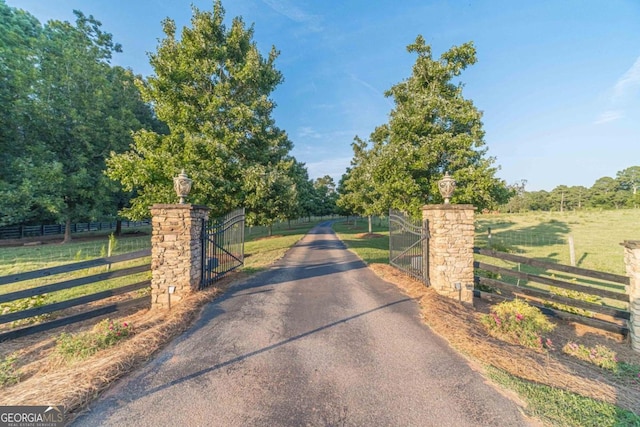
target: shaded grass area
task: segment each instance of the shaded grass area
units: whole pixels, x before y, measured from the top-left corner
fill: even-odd
[[[367,264],[376,263],[389,263],[389,232],[388,225],[380,225],[376,219],[373,224],[372,232],[378,236],[368,236],[368,225],[365,219],[360,219],[354,224],[353,220],[348,222],[344,220],[334,223],[333,228],[337,235],[347,246],[350,249],[357,253]]]

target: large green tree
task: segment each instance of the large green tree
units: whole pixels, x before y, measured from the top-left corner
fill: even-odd
[[[33,108],[34,86],[38,80],[38,47],[42,31],[42,27],[38,20],[27,12],[7,6],[4,0],[0,0],[0,153],[0,225],[16,224],[34,221],[41,217],[51,220],[61,206],[53,195],[60,183],[61,173],[60,164],[56,162],[33,131],[35,121]]]
[[[335,214],[337,210],[336,202],[338,198],[338,194],[336,190],[336,186],[335,182],[331,176],[327,175],[315,179],[313,183],[315,198],[315,203],[314,214],[322,217],[323,216]]]
[[[638,191],[640,188],[640,166],[633,166],[618,172],[616,176],[616,179],[619,183],[621,189],[630,193],[628,202],[627,204],[636,208],[640,205],[640,192]]]
[[[377,187],[373,179],[376,157],[372,151],[367,149],[367,142],[357,137],[355,137],[352,147],[354,154],[351,162],[351,166],[341,180],[338,191],[339,196],[336,202],[337,206],[345,211],[368,217],[369,233],[372,233],[372,215],[379,215],[385,213],[380,203],[381,199],[382,200]]]
[[[408,51],[418,55],[411,76],[386,92],[386,96],[393,98],[395,104],[388,123],[377,128],[371,135],[372,149],[377,159],[373,177],[382,204],[417,215],[420,207],[427,202],[436,203],[443,201],[437,189],[437,182],[447,171],[457,180],[457,189],[452,199],[453,203],[472,203],[480,209],[493,207],[508,200],[510,193],[503,181],[495,177],[497,169],[494,165],[495,160],[487,155],[480,113],[471,100],[462,97],[463,84],[454,82],[466,68],[476,62],[476,52],[472,43],[455,46],[434,60],[431,47],[426,44],[422,36],[418,36],[413,44],[408,46]]]
[[[278,52],[273,47],[266,58],[261,55],[253,39],[253,27],[246,27],[241,18],[234,18],[229,28],[224,24],[224,10],[220,1],[216,1],[212,11],[202,11],[194,7],[190,28],[185,27],[177,39],[175,22],[169,18],[163,21],[164,38],[149,59],[155,74],[139,84],[144,100],[153,104],[158,118],[167,124],[170,133],[164,135],[148,130],[135,132],[132,150],[122,154],[114,153],[109,161],[108,175],[121,182],[125,190],[136,190],[136,195],[123,213],[132,218],[147,217],[149,205],[159,202],[175,202],[176,197],[172,189],[172,178],[183,168],[194,181],[189,201],[210,206],[215,216],[242,204],[249,192],[256,191],[257,186],[248,181],[261,174],[281,170],[279,163],[284,162],[292,145],[285,132],[276,126],[271,116],[275,103],[268,97],[282,80],[282,74],[273,66]]]

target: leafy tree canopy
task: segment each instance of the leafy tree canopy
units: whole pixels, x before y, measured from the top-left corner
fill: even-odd
[[[363,172],[358,170],[361,159],[357,159],[350,172],[352,178],[344,181],[346,188],[365,184],[359,176],[370,176],[369,184],[361,188],[370,195],[351,196],[359,200],[360,211],[373,209],[379,213],[389,208],[396,208],[417,215],[421,206],[427,203],[440,203],[442,199],[437,188],[437,183],[447,171],[457,180],[457,190],[452,199],[453,203],[470,203],[480,208],[492,207],[507,200],[510,193],[504,182],[495,177],[494,159],[486,156],[487,150],[485,145],[480,112],[470,100],[464,98],[462,92],[463,84],[453,82],[466,68],[476,62],[476,52],[472,43],[455,46],[434,60],[431,47],[426,44],[422,36],[418,36],[413,44],[408,46],[408,51],[417,55],[411,76],[386,92],[386,96],[393,98],[396,107],[391,111],[389,122],[375,129],[370,138],[372,145],[367,161],[362,163],[370,170]],[[365,199],[372,195],[375,201],[373,205]]]
[[[125,214],[133,219],[147,216],[149,206],[157,202],[174,203],[176,198],[171,185],[172,179],[183,168],[194,181],[189,201],[211,207],[213,215],[219,215],[243,203],[249,192],[256,191],[255,178],[267,173],[281,177],[280,171],[288,169],[278,164],[285,161],[292,145],[284,131],[276,127],[271,115],[275,105],[269,96],[283,78],[273,63],[279,54],[273,47],[266,58],[261,55],[253,39],[253,27],[246,27],[241,18],[235,17],[228,29],[224,23],[224,8],[217,0],[211,12],[194,8],[190,28],[184,28],[179,39],[176,35],[176,24],[169,18],[162,23],[165,36],[149,59],[155,73],[147,82],[138,81],[144,100],[153,104],[157,115],[170,128],[167,136],[146,129],[136,132],[131,150],[122,154],[113,153],[108,163],[108,175],[121,182],[125,189],[137,192]],[[282,183],[280,177],[273,184],[280,189]],[[252,196],[252,203],[265,198]]]

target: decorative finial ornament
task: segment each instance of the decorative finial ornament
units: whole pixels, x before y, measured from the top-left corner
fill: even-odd
[[[441,194],[444,199],[444,204],[450,204],[450,199],[456,187],[456,181],[445,171],[445,175],[442,180],[438,181],[438,188]]]
[[[181,204],[185,204],[185,199],[188,195],[191,189],[193,180],[189,179],[183,168],[181,172],[177,177],[173,177],[174,184],[174,188],[179,198],[180,198],[179,203]]]

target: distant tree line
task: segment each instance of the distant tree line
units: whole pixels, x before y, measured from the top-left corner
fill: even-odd
[[[607,209],[636,208],[640,207],[640,166],[632,166],[616,173],[616,178],[608,177],[599,178],[591,187],[559,185],[550,191],[526,191],[526,181],[522,180],[510,186],[513,195],[507,203],[501,206],[500,210],[504,212],[545,211],[561,211],[578,210],[590,208]]]
[[[176,202],[171,180],[183,169],[195,181],[189,202],[210,206],[214,217],[241,205],[247,207],[249,224],[269,225],[279,220],[334,213],[336,194],[335,184],[329,176],[310,181],[305,165],[290,155],[292,143],[271,117],[275,105],[269,96],[283,78],[273,64],[279,53],[273,47],[266,58],[260,54],[253,39],[253,27],[247,27],[241,18],[234,18],[229,28],[224,25],[224,9],[218,0],[210,12],[194,8],[191,26],[183,29],[179,38],[174,20],[163,20],[164,37],[149,58],[155,74],[145,79],[129,70],[110,64],[112,55],[122,50],[94,17],[75,10],[76,24],[54,20],[42,25],[34,16],[0,2],[0,151],[0,225],[92,221],[120,217],[146,219],[151,204]]]

